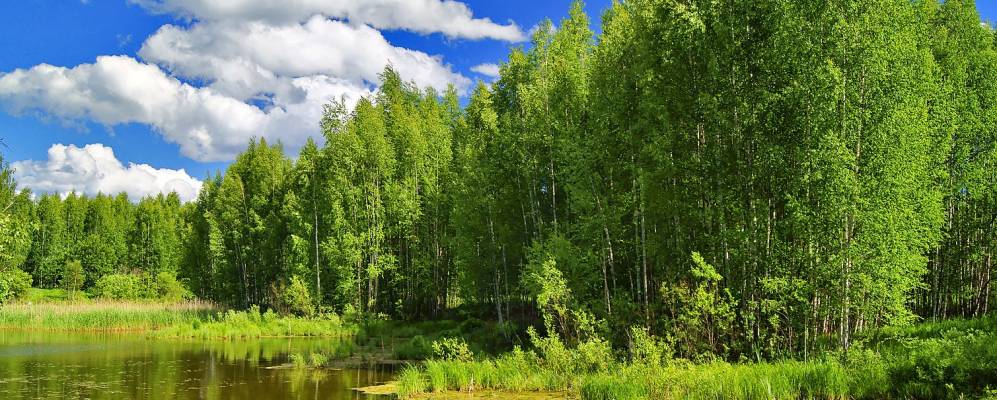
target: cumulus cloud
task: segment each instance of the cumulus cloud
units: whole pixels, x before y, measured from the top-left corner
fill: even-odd
[[[405,78],[423,87],[432,87],[442,91],[451,83],[464,91],[471,81],[444,64],[441,58],[417,51],[393,46],[377,30],[365,25],[356,26],[316,16],[301,24],[271,25],[256,21],[246,22],[215,22],[199,23],[189,28],[166,25],[146,40],[138,54],[145,60],[162,65],[177,75],[209,81],[217,91],[239,99],[247,99],[261,93],[271,93],[292,102],[302,95],[289,83],[292,78],[321,75],[333,76],[360,86],[376,82],[385,65],[390,64]]]
[[[43,161],[20,161],[12,164],[16,181],[23,187],[39,193],[52,193],[65,194],[73,192],[95,195],[99,193],[109,194],[126,193],[133,199],[175,192],[185,202],[195,200],[202,186],[202,182],[188,175],[184,170],[158,169],[145,164],[130,164],[126,167],[116,157],[112,149],[101,144],[90,144],[81,148],[71,145],[54,144],[48,151],[48,159]]]
[[[404,29],[422,33],[439,32],[455,38],[521,40],[523,35],[515,24],[501,25],[484,18],[475,18],[466,4],[449,0],[278,0],[131,0],[150,10],[190,19],[185,25],[166,24],[145,40],[137,56],[100,56],[93,63],[67,67],[44,64],[0,74],[0,108],[15,114],[36,114],[71,124],[92,121],[110,128],[120,124],[138,123],[147,125],[169,142],[178,144],[184,156],[199,161],[230,161],[254,136],[282,142],[290,153],[296,152],[308,137],[318,137],[323,104],[342,99],[349,107],[374,90],[385,65],[391,65],[403,79],[442,91],[451,85],[464,94],[472,82],[437,56],[392,45],[377,29]],[[475,70],[486,75],[492,70],[483,65]]]
[[[26,70],[20,69],[0,76],[0,102],[13,114],[37,111],[67,121],[92,120],[107,126],[129,123],[149,124],[168,141],[179,144],[183,154],[198,161],[222,161],[232,159],[252,137],[264,137],[282,141],[292,146],[303,143],[308,136],[316,132],[322,104],[339,97],[353,101],[368,93],[365,89],[331,77],[313,77],[289,80],[288,86],[302,92],[302,101],[285,107],[272,107],[266,110],[218,93],[214,89],[194,87],[167,75],[154,65],[145,64],[126,56],[102,56],[95,63],[66,68],[42,64]]]
[[[270,24],[281,24],[306,21],[317,15],[350,21],[355,24],[365,24],[380,29],[400,29],[424,34],[441,33],[448,37],[477,40],[482,39],[493,39],[516,42],[525,40],[525,35],[515,23],[499,24],[487,18],[475,18],[471,10],[463,3],[450,0],[216,0],[129,0],[155,13],[170,14],[191,20],[210,21],[224,21],[243,20],[260,21]]]
[[[472,67],[471,70],[472,71],[487,77],[494,78],[498,78],[500,74],[500,68],[497,64],[491,63],[487,63],[483,64],[480,64]]]

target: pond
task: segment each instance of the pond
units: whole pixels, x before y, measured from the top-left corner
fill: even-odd
[[[392,378],[392,367],[384,366],[361,369],[325,369],[289,368],[287,364],[291,354],[334,354],[342,344],[333,339],[274,339],[218,341],[148,339],[142,333],[119,334],[53,333],[0,331],[0,399],[252,399],[256,400],[279,399],[375,399],[379,397],[360,394],[352,389],[382,383]]]

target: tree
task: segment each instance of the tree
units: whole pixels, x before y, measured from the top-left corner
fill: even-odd
[[[82,288],[85,278],[83,266],[79,261],[71,260],[65,263],[60,280],[60,285],[67,293],[70,300],[75,300],[78,291]]]

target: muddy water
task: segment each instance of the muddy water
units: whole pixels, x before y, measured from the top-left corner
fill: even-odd
[[[269,339],[245,341],[206,341],[147,339],[141,334],[100,335],[72,333],[35,333],[0,331],[0,399],[239,399],[258,400],[281,399],[318,399],[335,400],[379,398],[358,393],[354,388],[378,384],[390,380],[393,372],[387,366],[344,370],[287,368],[289,354],[334,353],[340,344],[331,339]]]

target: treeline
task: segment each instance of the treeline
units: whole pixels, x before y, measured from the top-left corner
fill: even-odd
[[[146,198],[134,204],[124,193],[116,196],[100,195],[90,198],[73,193],[66,196],[43,194],[34,199],[28,191],[17,192],[9,169],[0,158],[3,174],[0,180],[0,207],[4,207],[4,213],[0,215],[0,240],[3,248],[0,271],[18,269],[31,275],[28,284],[44,288],[62,287],[74,291],[84,287],[115,293],[114,297],[151,297],[137,294],[140,288],[115,283],[130,282],[126,275],[142,276],[150,281],[149,287],[163,286],[175,294],[183,291],[174,287],[184,252],[182,239],[188,236],[188,227],[179,198],[174,194]],[[23,289],[14,284],[0,285],[0,302],[6,297],[4,293]],[[14,280],[13,274],[1,274],[0,281]]]
[[[601,335],[625,346],[635,324],[669,341],[681,355],[765,358],[835,346],[848,349],[853,335],[879,326],[908,324],[916,319],[982,315],[989,308],[997,186],[997,34],[981,21],[972,0],[786,2],[775,0],[634,0],[616,3],[603,16],[602,33],[596,38],[579,3],[556,28],[550,22],[538,28],[528,49],[514,49],[495,83],[478,85],[462,108],[454,90],[443,94],[415,87],[387,68],[378,93],[350,110],[331,103],[321,123],[325,144],[308,143],[294,161],[277,145],[256,141],[223,174],[207,180],[198,201],[181,207],[172,197],[145,201],[163,209],[144,226],[125,199],[44,198],[22,206],[35,211],[46,201],[63,206],[67,255],[77,250],[91,272],[128,268],[176,268],[196,295],[235,306],[276,305],[292,281],[306,282],[314,303],[340,311],[386,314],[402,318],[432,317],[461,306],[485,309],[500,322],[527,322],[542,314],[547,330],[572,344]],[[120,208],[128,222],[102,224],[68,211],[76,201],[88,204],[87,210]],[[36,227],[26,268],[46,285],[44,253]],[[85,261],[103,254],[118,255],[105,261]],[[161,250],[132,250],[147,242]]]

